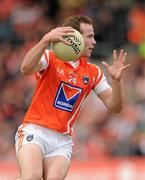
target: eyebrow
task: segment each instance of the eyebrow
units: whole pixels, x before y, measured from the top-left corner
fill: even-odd
[[[92,34],[88,34],[87,36],[92,37],[96,34],[93,33]]]

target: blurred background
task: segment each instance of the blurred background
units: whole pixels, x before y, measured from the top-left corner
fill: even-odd
[[[126,97],[126,105],[123,111],[119,114],[113,114],[108,111],[92,92],[90,96],[91,100],[86,99],[79,117],[79,122],[75,127],[73,136],[74,142],[74,154],[70,171],[66,180],[145,180],[145,161],[144,157],[145,153],[145,0],[84,0],[0,0],[0,180],[13,180],[17,173],[14,143],[14,138],[17,128],[21,123],[31,99],[35,85],[34,76],[26,77],[21,75],[19,69],[22,62],[23,58],[27,51],[41,39],[43,35],[53,28],[60,25],[67,16],[74,15],[88,15],[94,20],[95,38],[97,43],[90,61],[98,65],[102,68],[101,61],[104,60],[111,64],[113,48],[119,51],[123,49],[128,52],[127,61],[132,66],[125,72],[123,77],[125,86]],[[110,80],[105,69],[103,69],[109,82]]]

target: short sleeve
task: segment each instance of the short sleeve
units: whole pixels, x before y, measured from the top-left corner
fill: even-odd
[[[41,79],[42,76],[45,70],[49,65],[49,50],[45,50],[45,51],[40,60],[42,64],[42,67],[40,71],[34,74],[37,81],[40,79]]]
[[[45,50],[44,54],[42,56],[40,61],[42,62],[42,66],[41,71],[44,70],[48,67],[49,63],[49,50]]]

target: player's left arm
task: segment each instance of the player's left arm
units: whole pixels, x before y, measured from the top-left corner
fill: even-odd
[[[129,64],[125,65],[125,62],[127,53],[125,53],[122,49],[120,52],[118,57],[117,54],[116,50],[114,50],[113,53],[113,65],[110,66],[108,63],[104,62],[101,63],[107,68],[107,69],[110,76],[112,80],[112,87],[110,88],[105,89],[105,90],[98,94],[98,96],[103,102],[110,111],[115,112],[119,112],[122,110],[124,102],[124,92],[122,76],[123,71],[127,69],[127,68],[131,66]]]
[[[117,84],[113,84],[116,82],[112,83],[112,87],[106,89],[100,93],[99,92],[98,96],[105,105],[111,112],[115,112],[117,113],[121,111],[123,107],[124,101],[124,93],[122,83],[117,82]]]

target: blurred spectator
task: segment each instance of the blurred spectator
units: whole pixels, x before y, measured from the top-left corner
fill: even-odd
[[[136,45],[140,44],[141,43],[145,40],[145,2],[140,0],[138,1],[136,1],[136,2],[133,7],[133,8],[130,9],[128,17],[129,26],[128,29],[129,29],[128,32],[128,40],[132,43]]]

